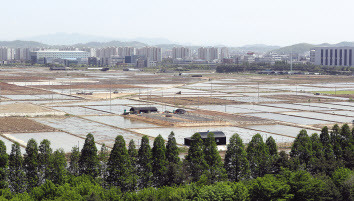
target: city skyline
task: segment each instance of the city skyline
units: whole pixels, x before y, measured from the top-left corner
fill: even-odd
[[[315,44],[328,43],[337,43],[343,41],[352,41],[354,29],[347,24],[348,19],[353,19],[354,15],[350,8],[354,3],[348,0],[341,0],[334,4],[328,0],[322,1],[317,0],[311,1],[300,0],[295,2],[275,0],[271,1],[232,1],[224,0],[216,2],[212,1],[187,1],[183,0],[178,2],[155,0],[147,2],[143,1],[89,1],[78,0],[73,2],[68,0],[58,1],[53,1],[49,4],[43,0],[36,0],[29,2],[24,0],[13,2],[3,2],[2,5],[5,9],[0,13],[0,17],[4,20],[0,24],[4,31],[0,33],[0,40],[13,40],[60,32],[71,33],[80,33],[115,38],[164,38],[180,44],[241,46],[251,44],[260,44],[284,46],[303,42]],[[328,25],[334,25],[341,29],[327,29]],[[336,15],[329,14],[336,9]]]

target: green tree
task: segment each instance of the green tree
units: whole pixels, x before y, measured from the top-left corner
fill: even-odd
[[[143,188],[150,187],[152,183],[152,166],[151,161],[152,163],[152,157],[151,148],[149,144],[149,139],[146,135],[144,136],[143,136],[141,141],[141,145],[138,152],[138,161],[137,159],[138,165],[138,172],[139,180],[138,184],[139,188]]]
[[[320,140],[324,147],[325,146],[326,146],[330,144],[331,143],[329,134],[328,129],[328,127],[326,126],[322,128],[320,136]]]
[[[273,137],[271,136],[269,137],[268,137],[266,141],[266,145],[269,151],[270,156],[277,156],[278,154],[277,144],[276,143]]]
[[[107,175],[107,166],[109,155],[109,151],[105,144],[102,144],[101,149],[101,150],[98,155],[98,159],[100,162],[100,176],[104,179],[106,179]]]
[[[137,168],[138,164],[137,165],[138,152],[136,148],[134,140],[130,140],[128,147],[128,152],[130,159],[132,167],[133,174],[132,172],[132,174],[136,176],[135,180],[132,181],[136,183],[133,183],[132,186],[132,190],[136,190],[137,186],[138,176]]]
[[[84,145],[80,155],[79,162],[79,166],[80,174],[84,174],[92,176],[94,178],[98,176],[99,172],[99,162],[97,152],[97,148],[94,139],[93,135],[89,133],[86,137]]]
[[[49,178],[50,172],[50,163],[52,155],[52,150],[50,146],[50,141],[46,139],[45,139],[41,141],[39,148],[38,158],[39,168],[39,183],[42,184],[46,181],[45,180]]]
[[[229,180],[233,182],[236,182],[249,178],[250,174],[249,163],[247,159],[247,154],[244,147],[242,140],[238,134],[234,134],[230,139],[230,141],[227,147],[226,155],[225,156],[224,167],[228,175]]]
[[[152,150],[152,165],[153,181],[153,185],[157,187],[160,187],[166,185],[167,177],[166,179],[168,161],[166,159],[166,149],[164,140],[161,135],[159,135],[155,138]]]
[[[205,170],[209,169],[207,162],[206,161],[205,162],[203,141],[200,134],[199,133],[195,133],[191,138],[191,145],[189,148],[188,153],[185,159],[186,166],[191,178],[191,180],[195,182],[198,181]]]
[[[20,146],[18,143],[14,143],[12,146],[11,152],[9,158],[9,169],[12,171],[9,171],[9,186],[12,192],[19,193],[23,193],[26,189],[26,184],[25,177],[26,179],[25,173],[23,167],[23,160],[20,148]]]
[[[6,151],[6,147],[5,143],[1,140],[0,141],[0,189],[4,189],[8,187],[7,173],[8,163],[9,157]]]
[[[133,185],[135,182],[136,176],[132,173],[134,173],[133,168],[131,165],[130,158],[127,150],[126,147],[125,141],[122,135],[120,135],[116,137],[114,146],[110,154],[110,156],[108,160],[107,169],[108,174],[107,179],[107,183],[112,186],[114,186],[121,187],[119,188],[123,191],[133,190]]]
[[[24,167],[26,175],[28,187],[27,188],[29,191],[38,186],[39,179],[38,174],[38,148],[37,143],[33,138],[28,141],[26,149],[26,154],[24,157]]]
[[[67,171],[66,166],[67,168],[67,163],[64,150],[62,148],[55,151],[54,152],[52,157],[51,158],[51,171],[49,179],[55,184],[63,185],[64,184],[66,179]]]
[[[333,149],[334,154],[336,159],[338,160],[342,160],[342,156],[343,152],[342,147],[342,136],[340,135],[341,131],[340,127],[336,124],[332,127],[332,129],[330,137]]]
[[[78,147],[75,146],[74,148],[73,146],[70,157],[70,162],[69,171],[72,175],[77,176],[79,175],[79,165],[80,153]]]
[[[343,200],[354,200],[354,173],[352,170],[345,168],[339,168],[333,173],[332,178],[332,179],[334,183],[338,188],[340,192],[342,201]]]
[[[295,139],[290,152],[290,156],[293,158],[297,158],[301,164],[305,163],[306,164],[310,161],[313,155],[312,150],[312,145],[311,140],[307,134],[307,131],[302,129]]]
[[[259,177],[253,180],[251,185],[250,188],[250,194],[251,200],[258,201],[280,200],[290,200],[293,196],[290,192],[290,186],[285,182],[280,179],[278,179],[272,175],[266,175],[263,177]]]
[[[247,149],[247,157],[250,165],[251,175],[254,178],[264,176],[269,168],[269,153],[267,147],[263,141],[263,137],[259,134],[257,134],[252,137],[252,139],[249,143]]]
[[[223,167],[222,160],[221,162],[221,157],[218,151],[216,142],[213,133],[208,133],[207,138],[204,143],[204,154],[205,160],[208,165],[209,169],[208,168],[209,177],[209,181],[212,183],[223,180],[227,177],[225,169]]]
[[[178,164],[180,162],[179,153],[176,141],[174,131],[173,133],[172,131],[168,137],[168,141],[166,147],[166,157],[169,163],[173,163]]]

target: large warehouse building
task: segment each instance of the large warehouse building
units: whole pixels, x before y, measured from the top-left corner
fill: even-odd
[[[85,51],[68,51],[50,50],[46,50],[42,51],[35,51],[30,53],[31,59],[33,63],[51,63],[48,61],[59,60],[83,60],[83,59],[87,60],[89,56],[90,58],[90,53]]]
[[[315,65],[334,66],[354,66],[354,56],[353,51],[354,53],[354,47],[315,47],[311,52],[311,60]]]

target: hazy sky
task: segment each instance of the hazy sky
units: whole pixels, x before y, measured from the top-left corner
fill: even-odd
[[[12,40],[27,37],[59,32],[79,33],[103,36],[132,38],[137,37],[161,37],[181,43],[202,44],[221,44],[232,46],[251,44],[286,45],[302,42],[314,43],[350,41],[354,41],[354,9],[354,0],[241,0],[104,0],[1,0],[0,23],[0,40]]]

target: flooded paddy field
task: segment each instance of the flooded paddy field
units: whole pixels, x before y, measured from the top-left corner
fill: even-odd
[[[275,124],[277,125],[256,125],[246,127],[249,128],[266,132],[276,133],[279,134],[294,137],[296,137],[303,128],[290,126]],[[316,130],[304,129],[307,131],[308,135],[310,135],[313,133],[319,133],[321,132]]]
[[[53,151],[62,148],[66,153],[71,152],[72,148],[76,146],[80,147],[81,149],[84,144],[85,140],[85,139],[81,138],[68,134],[64,132],[44,132],[40,133],[23,133],[9,134],[5,134],[3,135],[13,140],[18,142],[22,145],[26,146],[28,141],[28,140],[33,139],[32,138],[36,140],[37,144],[39,145],[42,140],[47,139],[51,142],[51,147]],[[101,146],[100,144],[96,144],[96,146],[98,150],[102,147]]]
[[[326,92],[354,90],[354,83],[350,76],[321,76],[299,75],[285,76],[245,74],[220,74],[209,71],[192,71],[178,76],[179,73],[159,73],[152,70],[144,72],[127,72],[117,69],[104,72],[84,69],[61,72],[50,71],[46,68],[6,68],[0,70],[0,80],[1,94],[0,105],[7,105],[15,103],[36,105],[46,109],[63,113],[60,117],[49,115],[32,118],[28,116],[20,117],[8,117],[1,126],[0,133],[9,150],[13,141],[21,142],[25,147],[27,140],[32,137],[39,141],[47,137],[51,142],[53,149],[63,147],[66,152],[70,152],[72,147],[78,144],[81,146],[85,137],[89,132],[93,134],[98,146],[104,143],[112,148],[116,136],[122,134],[127,143],[132,139],[139,145],[142,135],[148,135],[152,141],[158,134],[162,134],[166,141],[171,130],[175,132],[178,144],[182,145],[184,137],[189,137],[196,132],[211,130],[225,132],[228,140],[235,133],[239,133],[245,143],[249,142],[254,134],[259,133],[265,138],[272,135],[277,142],[291,142],[300,130],[304,128],[319,128],[323,125],[346,122],[350,123],[354,115],[354,102],[349,102],[349,97]],[[131,107],[154,107],[158,108],[158,114],[139,115],[143,119],[135,120],[132,115],[123,116],[124,111],[129,111]],[[165,126],[146,121],[152,118],[175,122],[213,122],[209,125],[203,124]],[[171,112],[179,108],[185,109],[188,113],[166,117],[165,111]],[[76,92],[93,92],[93,95],[77,95]],[[222,126],[216,125],[218,120],[229,123]],[[202,74],[202,77],[191,77],[196,74]],[[308,130],[308,133],[318,132],[315,130]],[[12,137],[12,141],[5,138]]]

